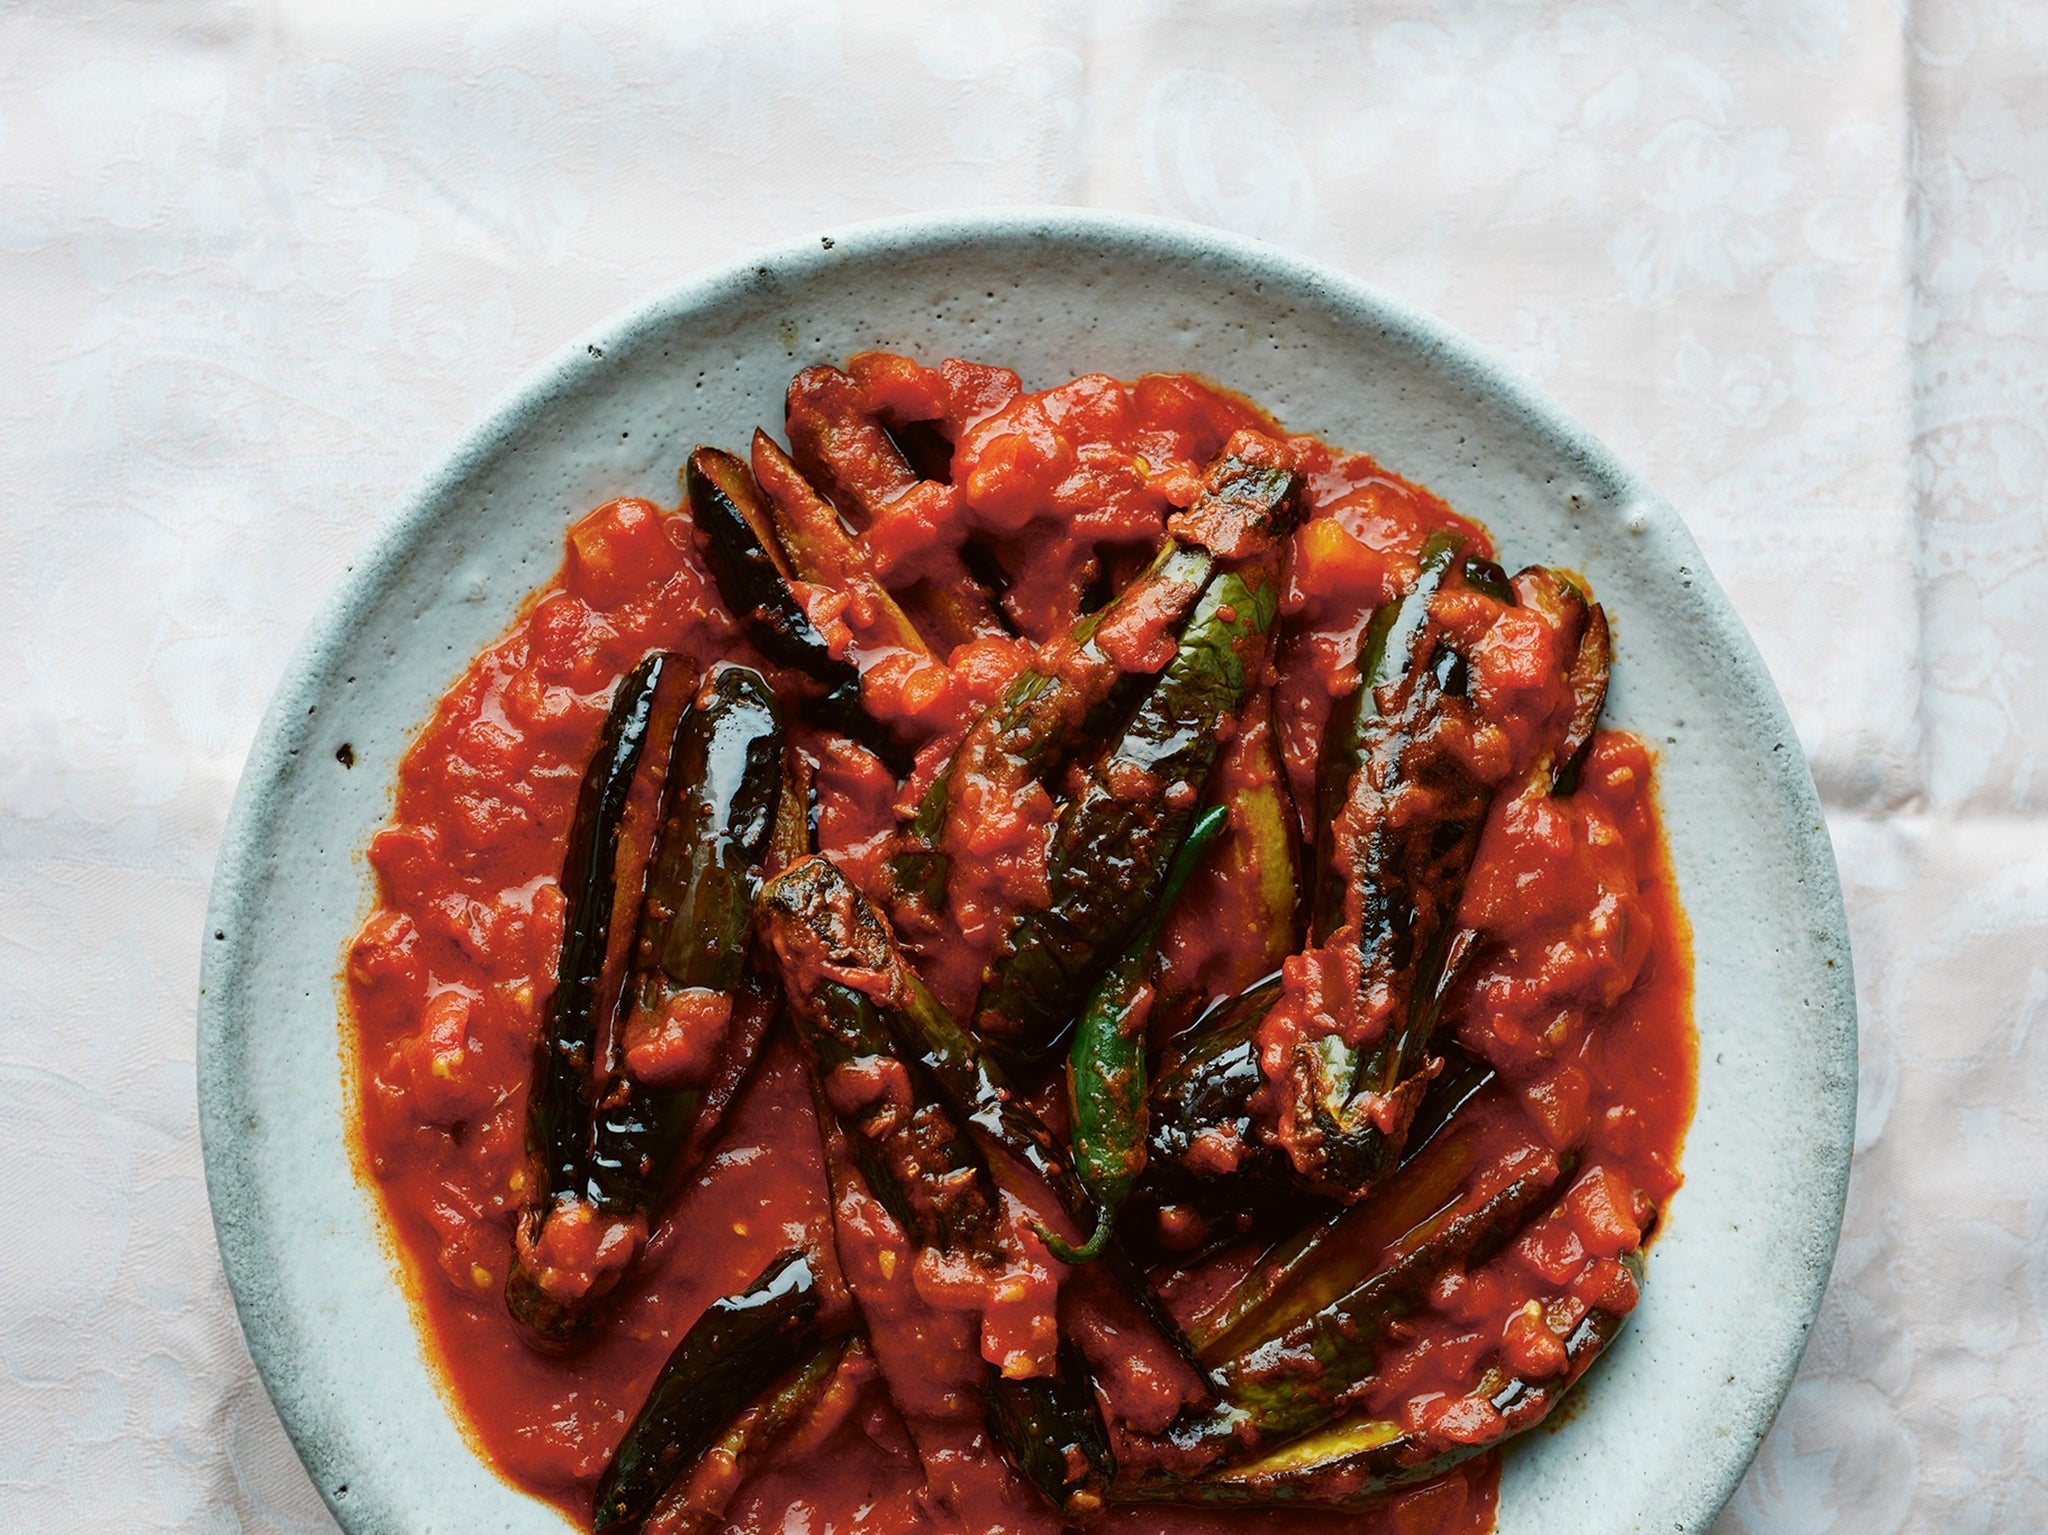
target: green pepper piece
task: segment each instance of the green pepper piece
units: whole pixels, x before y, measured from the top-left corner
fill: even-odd
[[[1149,1008],[1139,1005],[1155,967],[1157,937],[1183,886],[1229,819],[1228,809],[1216,805],[1196,820],[1175,854],[1157,904],[1123,955],[1112,965],[1082,1011],[1070,1051],[1068,1069],[1074,1163],[1081,1181],[1098,1209],[1096,1229],[1079,1248],[1048,1231],[1039,1231],[1051,1252],[1065,1263],[1089,1262],[1102,1254],[1113,1233],[1115,1221],[1144,1167],[1147,1114],[1147,1041],[1144,1025]]]

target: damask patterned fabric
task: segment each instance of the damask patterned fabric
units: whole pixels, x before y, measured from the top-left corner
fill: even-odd
[[[0,824],[0,1185],[12,1191],[0,1263],[0,1529],[263,1532],[331,1529],[248,1364],[212,1246],[194,1117],[193,1022],[202,910],[227,804],[259,714],[307,615],[400,487],[506,384],[572,334],[695,267],[859,217],[985,202],[1064,201],[1162,213],[1248,233],[1365,276],[1507,354],[1675,500],[1754,632],[1788,700],[1828,808],[1852,920],[1864,1032],[1860,1144],[1844,1243],[1800,1380],[1718,1535],[2048,1530],[2048,1348],[2048,436],[2048,11],[2020,0],[1412,0],[1376,5],[1169,0],[660,5],[12,0],[0,16]]]

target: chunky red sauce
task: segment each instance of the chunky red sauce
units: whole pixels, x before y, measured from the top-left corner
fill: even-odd
[[[1000,1317],[988,1310],[978,1348],[968,1314],[931,1303],[941,1279],[913,1277],[856,1199],[832,1218],[817,1127],[796,1049],[778,1031],[713,1157],[658,1222],[596,1337],[566,1357],[535,1352],[514,1328],[502,1297],[525,1170],[524,1110],[535,1041],[561,938],[563,850],[580,776],[619,678],[652,649],[761,663],[723,610],[679,511],[622,498],[575,523],[562,568],[503,638],[470,663],[401,763],[393,822],[370,843],[379,897],[348,962],[361,1161],[382,1195],[433,1354],[480,1452],[512,1482],[587,1522],[592,1485],[671,1347],[712,1299],[742,1289],[776,1253],[803,1242],[862,1270],[880,1375],[803,1429],[727,1509],[734,1529],[908,1531],[937,1525],[927,1483],[971,1530],[1057,1530],[1057,1518],[1002,1471],[968,1397]],[[1657,827],[1650,752],[1625,733],[1601,732],[1572,798],[1498,795],[1460,913],[1493,939],[1448,1004],[1460,1042],[1502,1073],[1459,1128],[1471,1167],[1535,1162],[1575,1146],[1583,1161],[1561,1206],[1488,1263],[1446,1275],[1377,1369],[1370,1409],[1443,1418],[1475,1356],[1497,1345],[1541,1371],[1555,1333],[1510,1320],[1530,1289],[1592,1305],[1672,1194],[1694,1094],[1688,936]],[[923,744],[907,786],[861,746],[797,725],[796,739],[816,761],[820,849],[878,895],[888,837],[981,707],[1106,584],[1123,585],[1234,429],[1284,435],[1251,405],[1190,376],[1088,377],[1032,395],[1000,368],[856,358],[843,384],[870,423],[925,423],[923,479],[888,483],[890,455],[876,454],[869,498],[889,505],[864,538],[870,569],[815,600],[812,617],[863,665],[867,708]],[[1411,582],[1428,532],[1454,526],[1490,554],[1486,533],[1366,457],[1292,437],[1311,512],[1289,545],[1272,704],[1249,711],[1212,781],[1216,801],[1277,748],[1298,804],[1312,806],[1315,755],[1333,695],[1348,689],[1364,621]],[[1168,929],[1155,1044],[1185,1023],[1195,1007],[1270,972],[1287,954],[1278,900],[1219,860],[1195,878]],[[1363,1514],[1117,1508],[1109,1525],[1125,1532],[1364,1530],[1384,1535],[1449,1535],[1491,1528],[1499,1459],[1489,1453]],[[1029,890],[1050,800],[985,806],[973,860],[955,860],[952,930],[916,945],[935,991],[964,1007],[992,939],[974,913]],[[1131,1422],[1170,1413],[1174,1387],[1099,1314],[1087,1350]],[[946,608],[968,531],[1008,575],[1005,634]],[[890,648],[863,604],[863,580],[897,591],[923,631],[952,641],[937,661]],[[1259,1258],[1245,1251],[1167,1283],[1175,1311],[1196,1318]],[[1428,1190],[1389,1200],[1366,1239],[1391,1247],[1427,1209]],[[1529,658],[1505,630],[1489,642],[1484,685],[1511,689]],[[1012,1342],[1025,1358],[1061,1267],[1046,1260]]]

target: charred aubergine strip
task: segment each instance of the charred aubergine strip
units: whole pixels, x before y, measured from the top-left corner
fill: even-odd
[[[919,1080],[928,1080],[958,1122],[1038,1178],[1079,1230],[1106,1232],[1110,1223],[1103,1218],[1091,1189],[1066,1147],[1015,1089],[1002,1068],[929,990],[904,956],[886,922],[837,867],[824,858],[807,862],[803,875],[813,904],[843,914],[838,930],[849,937],[847,953],[857,960],[863,996]],[[1105,1255],[1111,1278],[1190,1368],[1202,1372],[1194,1354],[1134,1263],[1103,1234],[1090,1256]],[[1039,1233],[1060,1257],[1072,1249],[1042,1226]]]
[[[978,1033],[1022,1060],[1041,1060],[1062,1044],[1084,998],[1159,898],[1167,868],[1196,813],[1226,722],[1236,718],[1260,677],[1279,602],[1278,557],[1272,539],[1291,527],[1295,502],[1292,471],[1272,470],[1261,481],[1288,486],[1264,520],[1232,524],[1218,512],[1218,541],[1247,556],[1210,576],[1177,639],[1173,655],[1123,730],[1092,766],[1080,791],[1059,815],[1048,860],[1049,905],[1014,917],[986,971],[973,1025]]]
[[[852,661],[833,653],[826,636],[812,621],[791,584],[792,572],[774,531],[771,514],[749,467],[731,454],[700,446],[688,457],[682,476],[685,494],[707,563],[722,597],[752,644],[764,657],[809,679],[819,691],[809,706],[817,721],[861,741],[899,771],[907,770],[910,758],[862,704],[860,673]]]
[[[775,878],[762,890],[757,909],[763,937],[776,958],[800,1040],[870,1189],[917,1244],[994,1261],[1000,1249],[1000,1212],[982,1155],[969,1135],[952,1118],[925,1068],[903,1050],[880,1012],[899,991],[890,937],[884,924],[828,859],[810,856]]]
[[[1456,1114],[1497,1079],[1492,1069],[1474,1061],[1452,1045],[1445,1069],[1433,1082],[1417,1114],[1400,1168],[1371,1201],[1336,1209],[1326,1220],[1311,1220],[1263,1254],[1233,1286],[1226,1301],[1188,1325],[1189,1339],[1204,1362],[1220,1364],[1314,1311],[1335,1294],[1329,1287],[1354,1282],[1375,1246],[1377,1234],[1419,1226],[1429,1214],[1454,1206],[1460,1186],[1472,1170],[1472,1135]],[[1313,1269],[1317,1281],[1300,1289],[1321,1297],[1303,1307],[1294,1281]]]
[[[676,1346],[611,1458],[597,1486],[593,1529],[627,1534],[639,1530],[666,1489],[683,1476],[750,1403],[775,1392],[786,1376],[802,1376],[823,1345],[818,1288],[808,1257],[798,1251],[779,1256],[744,1293],[714,1301]],[[783,1427],[795,1416],[785,1413]]]
[[[773,994],[759,983],[743,987],[755,900],[778,813],[784,767],[784,733],[774,695],[760,673],[729,664],[716,670],[684,720],[666,786],[627,987],[622,991],[623,1026],[614,1032],[610,1082],[598,1107],[589,1187],[598,1205],[609,1213],[648,1213],[665,1189],[690,1170],[678,1161],[686,1142],[709,1149],[697,1120],[735,1044],[750,1057]]]
[[[910,1067],[925,1074],[954,1116],[1035,1173],[1075,1219],[1092,1218],[1093,1207],[1061,1144],[1015,1090],[999,1065],[992,1061],[910,967],[885,920],[836,865],[826,858],[806,861],[801,882],[804,903],[813,911],[830,912],[836,941],[845,946],[835,964],[860,980],[860,995],[891,1043]],[[788,904],[795,898],[787,890],[777,898]],[[784,971],[792,979],[801,972]]]
[[[894,1038],[880,1011],[892,1005],[907,973],[881,920],[828,860],[813,856],[772,881],[760,897],[761,921],[790,993],[791,1008],[813,1068],[816,1095],[839,1126],[864,1181],[916,1246],[964,1254],[993,1268],[1003,1259],[999,1196],[989,1168],[961,1121],[955,1118],[926,1067]],[[1018,1468],[1056,1508],[1077,1512],[1098,1509],[1113,1466],[1094,1394],[1069,1360],[1051,1381],[994,1377],[988,1386],[990,1420],[1000,1433],[1016,1432]]]
[[[1275,1443],[1324,1425],[1345,1410],[1351,1389],[1371,1376],[1388,1329],[1418,1308],[1430,1284],[1449,1268],[1482,1263],[1545,1208],[1569,1170],[1555,1161],[1541,1161],[1516,1175],[1507,1185],[1470,1208],[1447,1212],[1410,1233],[1368,1273],[1316,1260],[1343,1253],[1311,1254],[1297,1281],[1293,1304],[1262,1320],[1270,1330],[1219,1368],[1227,1400],[1247,1412],[1264,1442]]]
[[[927,644],[896,600],[873,575],[831,504],[808,482],[782,449],[758,429],[750,447],[755,478],[769,499],[776,536],[797,576],[807,582],[848,594],[850,626],[868,644],[891,647],[928,657]]]
[[[767,1392],[739,1413],[697,1458],[694,1465],[670,1483],[641,1527],[642,1535],[707,1535],[724,1526],[724,1513],[737,1491],[810,1418],[829,1411],[834,1392],[856,1390],[867,1357],[865,1341],[852,1333],[827,1341]]]
[[[695,677],[687,660],[659,653],[642,661],[620,684],[580,787],[560,880],[566,903],[555,987],[546,1004],[527,1105],[526,1140],[529,1188],[518,1218],[519,1237],[504,1291],[511,1314],[543,1342],[565,1342],[587,1318],[581,1299],[548,1282],[537,1248],[551,1219],[581,1219],[587,1212],[595,1107],[594,1064],[599,1042],[599,1015],[616,893],[621,828],[640,764],[650,740],[672,738]]]
[[[1402,597],[1376,612],[1361,646],[1358,687],[1332,716],[1320,767],[1316,938],[1356,949],[1356,991],[1338,1006],[1342,1026],[1295,1045],[1282,1083],[1279,1137],[1303,1179],[1319,1191],[1354,1200],[1393,1164],[1422,1085],[1418,1077],[1438,1014],[1449,931],[1492,799],[1492,786],[1475,776],[1461,745],[1477,718],[1466,697],[1467,665],[1431,617],[1431,601],[1461,571],[1456,537],[1436,534],[1425,547],[1417,580]]]
[[[887,427],[863,406],[857,381],[837,368],[816,365],[798,372],[787,390],[785,426],[792,458],[810,484],[823,493],[857,530],[866,528],[919,488],[921,477]],[[934,650],[943,653],[978,635],[1006,632],[988,593],[968,573],[957,555],[935,563],[950,567],[951,579],[918,581],[904,596],[905,606]]]
[[[1120,684],[1144,662],[1141,634],[1175,622],[1191,608],[1214,564],[1207,552],[1168,540],[1148,567],[1110,605],[1080,619],[1068,634],[1044,648],[1033,664],[1014,677],[994,704],[978,719],[921,798],[916,813],[900,835],[892,866],[899,898],[917,898],[935,911],[947,892],[949,863],[945,837],[950,811],[978,820],[987,804],[1011,803],[1064,766],[1076,742],[1085,739]]]
[[[1105,1495],[1115,1471],[1114,1456],[1084,1359],[1074,1344],[1062,1342],[1054,1375],[1022,1380],[1001,1380],[989,1395],[987,1407],[989,1426],[1019,1472],[1067,1518],[1079,1521],[1093,1520],[1105,1507]]]
[[[1110,1495],[1115,1503],[1173,1503],[1216,1506],[1350,1509],[1370,1506],[1390,1491],[1426,1481],[1542,1422],[1621,1332],[1636,1302],[1643,1272],[1642,1255],[1631,1252],[1616,1265],[1620,1278],[1587,1309],[1561,1344],[1562,1368],[1539,1381],[1498,1362],[1485,1369],[1462,1396],[1438,1404],[1429,1426],[1414,1427],[1368,1416],[1348,1419],[1248,1460],[1197,1473],[1150,1472],[1114,1482]]]
[[[1403,597],[1376,612],[1361,647],[1361,684],[1332,711],[1320,763],[1313,935],[1330,975],[1347,986],[1355,962],[1357,994],[1329,999],[1335,1017],[1296,1045],[1280,1099],[1278,1134],[1260,1134],[1251,1107],[1264,1084],[1260,1028],[1283,996],[1277,981],[1262,982],[1197,1026],[1156,1089],[1152,1153],[1156,1163],[1205,1179],[1270,1171],[1275,1141],[1290,1151],[1294,1173],[1313,1191],[1358,1199],[1397,1157],[1448,985],[1485,936],[1453,928],[1452,920],[1495,790],[1475,778],[1447,743],[1452,732],[1469,729],[1465,664],[1430,620],[1430,601],[1455,583],[1513,605],[1518,585],[1543,605],[1569,644],[1569,714],[1533,770],[1556,792],[1566,792],[1598,719],[1610,661],[1605,616],[1554,573],[1533,568],[1509,583],[1491,562],[1458,558],[1458,539],[1445,533],[1426,544],[1418,578]],[[1362,1038],[1355,1047],[1343,1035],[1347,1024]]]

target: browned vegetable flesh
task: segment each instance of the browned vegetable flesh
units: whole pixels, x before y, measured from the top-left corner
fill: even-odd
[[[844,1130],[867,1184],[917,1243],[994,1262],[1000,1249],[998,1204],[983,1155],[946,1107],[928,1071],[900,1048],[877,1008],[877,995],[886,1000],[895,984],[892,943],[879,919],[827,859],[803,859],[763,888],[758,909],[763,935],[779,966],[791,1013],[826,1100]]]

